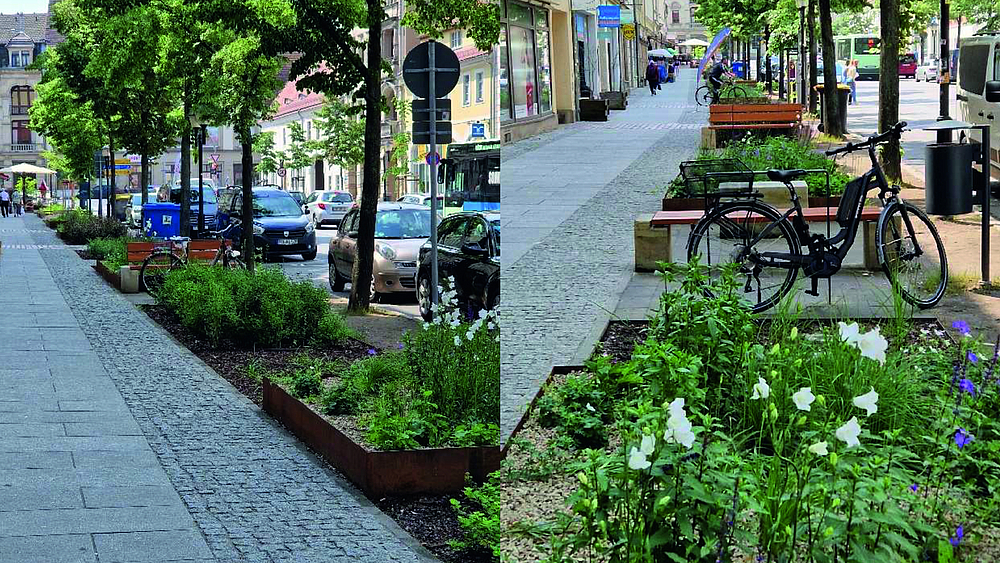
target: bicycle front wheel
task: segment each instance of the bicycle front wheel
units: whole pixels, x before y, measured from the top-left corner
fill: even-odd
[[[747,92],[742,86],[734,85],[729,87],[726,91],[726,97],[734,101],[741,101],[745,100],[748,96]]]
[[[688,260],[699,255],[701,264],[707,266],[711,277],[717,279],[727,265],[735,263],[737,287],[752,312],[761,312],[777,304],[793,287],[798,268],[794,258],[800,254],[800,245],[791,224],[770,207],[756,202],[733,202],[716,209],[698,223],[688,239]],[[772,225],[771,230],[763,236],[759,236]]]
[[[182,260],[172,252],[168,251],[162,251],[153,253],[144,260],[140,270],[140,281],[142,285],[141,289],[152,295],[156,293],[162,286],[168,272],[177,269],[183,268],[184,264]]]
[[[696,90],[695,95],[695,99],[698,105],[706,107],[711,105],[713,99],[713,95],[711,89],[706,85],[702,85]]]
[[[895,289],[899,291],[904,300],[922,309],[936,305],[944,295],[948,280],[948,268],[944,245],[934,225],[924,212],[911,204],[903,202],[894,202],[882,212],[878,222],[876,244],[880,265]]]

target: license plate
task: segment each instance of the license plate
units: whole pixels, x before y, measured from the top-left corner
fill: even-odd
[[[277,242],[278,245],[294,245],[298,243],[299,242],[295,239],[278,239]]]

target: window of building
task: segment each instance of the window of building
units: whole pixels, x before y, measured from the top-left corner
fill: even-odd
[[[475,90],[476,94],[475,99],[477,103],[482,103],[484,100],[484,72],[480,70],[476,72]]]
[[[451,32],[450,37],[450,45],[452,49],[457,49],[461,47],[462,43],[462,34],[461,30]]]
[[[680,24],[680,5],[677,3],[673,3],[671,7],[671,22],[674,24]]]
[[[698,7],[697,6],[694,6],[690,7],[690,14],[689,12],[690,22],[693,24],[696,20],[696,15]]]
[[[31,62],[31,50],[12,50],[10,53],[10,63],[11,67],[20,68],[29,65]]]
[[[551,112],[550,38],[547,13],[544,9],[532,8],[511,0],[506,0],[504,7],[506,18],[501,27],[501,72],[500,77],[501,121],[524,119]]]
[[[28,120],[17,120],[11,122],[12,138],[12,144],[32,144],[31,130],[28,127]]]
[[[30,86],[14,86],[11,90],[11,111],[12,115],[27,115],[34,98],[34,93]]]
[[[470,74],[464,74],[462,78],[462,94],[463,106],[470,106]]]

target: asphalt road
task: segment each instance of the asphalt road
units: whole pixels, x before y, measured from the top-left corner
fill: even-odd
[[[276,261],[287,275],[294,279],[306,279],[327,290],[333,295],[335,302],[346,304],[349,296],[350,283],[347,287],[348,291],[340,292],[332,292],[329,283],[327,256],[330,241],[337,232],[335,228],[326,227],[317,230],[318,253],[316,259],[307,262],[300,257],[285,257]],[[375,305],[381,309],[403,315],[412,318],[420,318],[415,293],[410,293],[385,296]]]
[[[904,163],[922,167],[924,163],[924,146],[936,140],[936,133],[921,129],[935,123],[940,112],[940,87],[937,83],[917,82],[913,79],[900,78],[899,115],[900,120],[907,121],[910,131],[904,133],[902,143]],[[877,81],[859,81],[857,89],[858,103],[848,106],[848,128],[850,132],[868,136],[876,133],[878,122],[878,95],[879,89]],[[957,118],[957,106],[954,98],[956,89],[954,85],[950,89],[951,104],[950,113],[951,118]]]

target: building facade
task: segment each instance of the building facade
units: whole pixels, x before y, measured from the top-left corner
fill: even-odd
[[[48,148],[43,137],[30,129],[28,112],[36,96],[35,87],[42,77],[39,71],[26,69],[46,47],[46,32],[48,25],[48,14],[0,14],[0,101],[0,126],[3,136],[0,140],[0,168],[20,163],[29,163],[45,167],[45,160],[41,153]],[[53,185],[51,178],[46,185]]]

